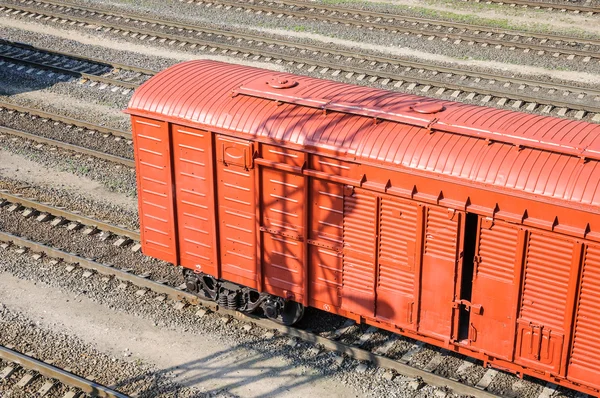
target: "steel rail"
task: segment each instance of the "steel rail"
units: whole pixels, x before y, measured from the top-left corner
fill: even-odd
[[[133,90],[139,86],[138,84],[123,81],[78,71],[62,67],[55,66],[44,63],[21,58],[4,54],[0,54],[0,58],[12,62],[31,66],[38,69],[42,69],[67,75],[70,75],[96,82],[114,86],[119,86],[126,89]]]
[[[0,357],[7,361],[21,365],[22,367],[36,372],[48,378],[58,380],[62,383],[79,389],[85,393],[95,397],[114,398],[128,398],[128,396],[120,392],[110,388],[86,379],[52,365],[15,351],[0,345]]]
[[[92,123],[64,116],[55,114],[32,108],[5,102],[6,101],[0,101],[0,111],[2,108],[21,113],[25,113],[42,118],[56,121],[75,126],[89,130],[97,131],[101,133],[108,134],[128,139],[132,139],[132,134],[126,131],[100,126]]]
[[[407,377],[420,378],[424,382],[432,386],[452,389],[455,393],[481,398],[497,398],[498,395],[459,382],[394,360],[381,355],[375,354],[367,350],[320,336],[316,334],[303,330],[278,324],[269,320],[222,308],[213,302],[204,300],[195,295],[173,287],[103,264],[54,248],[0,231],[0,240],[14,244],[31,250],[69,263],[78,264],[83,268],[93,270],[103,275],[112,276],[120,280],[130,282],[136,286],[150,290],[178,301],[185,301],[194,305],[200,305],[249,323],[253,323],[260,327],[267,329],[274,329],[283,334],[300,339],[309,343],[322,345],[325,349],[344,354],[353,359],[371,362],[377,366],[393,370]]]
[[[52,0],[35,0],[35,3],[42,4],[48,4],[68,10],[81,10],[98,15],[105,15],[114,14],[119,15],[124,19],[128,19],[135,20],[149,24],[164,25],[184,30],[201,30],[208,33],[227,35],[236,35],[232,32],[201,27],[194,25],[165,20],[150,18],[137,14],[104,10],[72,3]],[[521,43],[486,39],[486,43],[493,45],[498,45],[543,51],[574,54],[579,56],[600,57],[599,54],[593,51],[584,51],[560,49],[544,46],[539,46]],[[277,44],[281,44],[282,40],[270,39],[257,35],[243,34],[244,37],[251,38],[255,40]],[[477,41],[477,37],[467,36],[457,34],[445,33],[443,36],[454,39],[468,41]],[[362,25],[371,24],[374,29],[381,29],[384,27],[374,23],[361,22]],[[340,23],[352,23],[352,21],[345,18],[338,18]],[[407,28],[405,32],[414,33],[414,29]],[[29,8],[29,12],[40,13],[34,9]],[[58,15],[52,15],[60,18],[65,13]],[[128,28],[124,29],[122,25],[120,29],[125,30],[133,30]],[[4,6],[12,7],[10,3]],[[289,42],[282,42],[289,45]],[[16,5],[15,7],[25,7]],[[42,13],[47,14],[44,10]]]
[[[45,213],[57,218],[61,218],[88,226],[95,227],[100,230],[109,232],[119,236],[127,237],[139,243],[140,237],[139,231],[135,231],[122,227],[113,225],[107,222],[98,220],[65,210],[64,208],[55,207],[45,203],[38,202],[30,198],[26,198],[20,195],[11,194],[5,190],[0,190],[0,206],[2,200],[15,204],[18,204],[25,208],[31,208],[41,213]]]
[[[6,127],[0,126],[0,133],[2,133],[30,140],[40,143],[83,154],[123,165],[127,167],[134,168],[135,166],[135,160],[124,158],[119,156],[113,155],[98,151],[52,139],[43,137],[38,135],[10,128]]]
[[[574,5],[565,4],[549,3],[540,1],[518,0],[485,0],[485,2],[500,4],[509,5],[513,4],[518,6],[536,8],[546,8],[556,10],[561,10],[572,11],[582,13],[589,13],[591,14],[600,13],[600,7],[594,7]],[[479,0],[475,0],[475,2],[484,2]],[[472,0],[465,0],[468,1],[474,1]]]
[[[77,55],[70,53],[58,51],[43,47],[34,46],[26,43],[14,42],[4,39],[0,39],[0,45],[10,46],[26,50],[47,53],[53,55],[57,55],[70,58],[79,61],[98,64],[101,66],[110,67],[114,69],[131,71],[151,76],[155,75],[158,71],[114,62],[92,57]]]
[[[383,30],[391,30],[413,34],[421,34],[447,38],[457,40],[471,41],[506,47],[512,47],[527,48],[540,51],[557,52],[595,58],[600,57],[599,52],[554,47],[547,45],[528,44],[467,35],[433,31],[429,32],[421,29],[409,28],[377,21],[371,21],[335,16],[332,14],[351,14],[357,16],[364,16],[375,19],[404,21],[419,24],[476,31],[490,32],[494,34],[502,34],[514,36],[529,37],[541,40],[568,42],[575,42],[591,45],[600,46],[600,40],[589,39],[572,36],[545,34],[523,31],[498,28],[487,26],[422,18],[336,6],[335,8],[317,3],[311,3],[293,0],[278,0],[270,2],[266,5],[258,4],[245,1],[227,0],[200,0],[205,3],[226,5],[228,6],[282,14],[296,17],[319,20]],[[332,13],[331,15],[311,13],[312,9]],[[310,11],[298,10],[293,10],[284,6],[290,6],[308,9]]]
[[[462,92],[469,92],[514,100],[594,113],[600,113],[600,106],[589,105],[518,94],[503,91],[472,87],[430,79],[401,76],[391,73],[337,64],[324,61],[316,61],[309,57],[290,56],[265,50],[252,50],[247,47],[213,42],[139,28],[129,27],[96,19],[64,14],[17,5],[3,5],[6,7],[37,15],[41,14],[52,17],[108,27],[119,31],[134,32],[151,37],[159,37],[179,42],[224,49],[239,53],[257,53],[264,57],[334,70],[341,70],[359,75],[371,76],[392,81],[400,81],[445,88]],[[594,96],[600,96],[600,90],[567,85],[546,83],[534,80],[522,79],[441,66],[392,58],[383,57],[352,51],[347,51],[266,38],[259,36],[236,33],[152,19],[137,15],[119,13],[82,6],[39,0],[37,4],[48,4],[59,5],[68,10],[84,10],[97,16],[118,15],[125,20],[143,22],[151,25],[166,26],[184,30],[199,31],[224,36],[236,37],[263,43],[313,51],[356,59],[364,59],[381,63],[397,65],[417,69],[422,69],[462,76],[467,76],[494,81],[560,90]]]

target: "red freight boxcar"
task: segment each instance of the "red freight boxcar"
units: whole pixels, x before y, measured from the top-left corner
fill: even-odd
[[[289,324],[299,319],[305,306],[312,306],[384,328],[484,360],[501,369],[531,375],[595,395],[600,391],[600,125],[436,100],[247,67],[207,61],[195,61],[178,64],[156,75],[137,90],[129,104],[134,136],[143,252],[186,268],[189,289],[246,312],[261,307],[268,316]]]

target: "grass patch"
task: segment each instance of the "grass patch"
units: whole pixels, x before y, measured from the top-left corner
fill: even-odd
[[[515,15],[524,15],[534,16],[539,20],[544,20],[542,15],[548,12],[542,9],[516,9],[497,4],[488,4],[471,2],[430,0],[423,1],[417,6],[411,6],[389,2],[376,3],[368,0],[321,0],[317,2],[324,5],[336,5],[350,9],[357,10],[364,8],[374,9],[381,12],[390,12],[394,14],[410,16],[421,18],[477,25],[505,30],[514,30],[535,33],[550,33],[585,38],[598,38],[600,35],[591,33],[583,29],[576,27],[559,29],[551,23],[538,22],[524,23],[515,22],[511,17]],[[507,17],[491,18],[482,17],[477,14],[485,11],[497,11]],[[428,6],[446,7],[454,9],[459,12],[432,9]],[[461,14],[460,11],[467,11]]]

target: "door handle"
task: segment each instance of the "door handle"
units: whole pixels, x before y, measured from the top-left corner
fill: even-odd
[[[469,338],[470,342],[475,342],[477,339],[477,330],[474,326],[473,323],[470,323],[470,333]]]
[[[473,313],[473,314],[480,315],[483,313],[483,308],[481,304],[472,304],[470,301],[462,299],[464,300],[457,300],[453,302],[453,308],[460,308],[458,307],[462,305],[464,306],[466,311],[469,311]]]

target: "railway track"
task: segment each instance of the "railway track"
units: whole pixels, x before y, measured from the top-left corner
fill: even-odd
[[[253,323],[267,330],[276,329],[279,333],[317,345],[323,348],[360,361],[366,361],[383,368],[396,372],[405,376],[416,378],[429,385],[451,389],[458,394],[479,397],[495,397],[498,396],[485,390],[489,376],[482,382],[472,386],[461,382],[444,377],[435,373],[435,368],[446,355],[440,352],[436,359],[422,369],[410,365],[410,361],[423,345],[415,343],[415,350],[409,353],[401,360],[396,360],[385,356],[385,352],[391,352],[394,344],[399,342],[395,339],[390,339],[380,346],[371,350],[367,350],[355,344],[344,343],[341,339],[354,325],[350,323],[346,324],[341,330],[335,332],[333,338],[328,338],[302,329],[286,327],[258,317],[220,308],[213,302],[203,300],[178,288],[151,280],[145,275],[138,275],[110,266],[104,265],[64,251],[6,233],[0,231],[0,241],[11,244],[24,248],[73,265],[78,264],[82,269],[90,270],[102,275],[116,278],[124,282],[128,282],[134,285],[134,289],[145,289],[183,303],[202,306],[225,315],[231,316],[244,321]],[[484,373],[496,375],[497,371],[490,369]],[[465,359],[465,363],[469,366],[478,366]],[[368,341],[364,337],[362,346]]]
[[[6,126],[0,126],[0,139],[4,136],[9,136],[16,137],[38,143],[38,149],[45,145],[50,148],[58,148],[76,153],[82,155],[89,156],[104,160],[131,168],[135,168],[135,162],[132,154],[128,157],[119,156],[114,154],[108,153],[104,150],[91,149],[87,147],[77,144],[78,140],[76,136],[69,142],[52,138],[20,129],[11,128]],[[41,111],[31,108],[15,105],[0,101],[0,116],[2,116],[2,112],[15,112],[24,116],[35,117],[39,123],[47,123],[51,121],[62,124],[61,128],[76,128],[80,130],[77,135],[82,136],[98,133],[103,134],[103,139],[111,139],[121,141],[121,138],[126,138],[125,142],[131,145],[131,133],[107,128],[90,123]]]
[[[337,352],[340,364],[345,356],[361,361],[365,361],[388,370],[385,377],[393,378],[394,372],[416,379],[417,387],[420,381],[433,386],[450,388],[457,394],[479,397],[493,397],[504,392],[486,391],[502,373],[494,369],[487,369],[468,358],[455,355],[443,349],[435,349],[435,353],[423,364],[416,365],[413,360],[426,348],[425,344],[395,335],[387,333],[385,339],[374,342],[373,336],[378,333],[378,329],[371,327],[364,329],[349,321],[339,328],[328,333],[315,333],[308,330],[283,326],[262,318],[233,311],[219,307],[213,302],[203,300],[194,295],[184,291],[185,285],[177,287],[151,279],[147,271],[137,274],[119,264],[105,265],[65,250],[49,246],[0,231],[0,249],[8,250],[12,244],[19,250],[27,249],[34,253],[68,263],[72,273],[76,263],[83,269],[131,283],[137,294],[141,290],[152,291],[155,295],[168,297],[183,305],[187,304],[200,305],[222,314],[255,324],[267,330],[275,329],[281,334],[316,345],[316,353],[321,349]],[[19,211],[22,215],[31,219],[31,209],[51,211],[46,204],[35,203],[32,199],[25,202],[22,198],[0,191],[0,208],[8,208],[1,211]],[[443,375],[435,372],[446,361],[458,361],[455,371]],[[549,396],[556,390],[556,386],[549,384],[541,389],[540,398]],[[62,211],[59,216],[82,220],[79,215]],[[463,375],[475,369],[477,377],[467,382]],[[515,376],[504,375],[513,383],[520,383],[520,379]],[[53,222],[46,218],[37,218],[41,222]],[[10,209],[19,203],[15,210]]]
[[[75,55],[32,46],[27,44],[10,42],[0,38],[0,66],[13,67],[17,65],[21,65],[28,68],[29,73],[35,70],[44,70],[49,77],[55,77],[60,80],[65,80],[69,78],[78,78],[83,83],[87,83],[100,89],[108,89],[114,92],[119,91],[123,94],[127,94],[156,73],[156,71],[115,63],[110,63],[103,60]]]
[[[586,0],[578,3],[570,1],[554,1],[556,2],[548,1],[524,0],[462,0],[466,2],[469,2],[506,5],[512,7],[517,7],[535,9],[541,9],[560,12],[568,12],[576,14],[593,15],[600,14],[600,7],[590,5],[592,1]]]
[[[83,393],[93,397],[116,398],[127,398],[127,396],[115,390],[76,375],[45,362],[39,360],[8,347],[0,346],[0,357],[2,364],[0,371],[0,383],[9,388],[16,394],[27,392],[32,396],[43,397],[53,395],[61,383],[66,387],[67,392],[63,397],[75,397]],[[31,391],[30,386],[37,378],[44,378],[44,382],[37,391]]]
[[[75,24],[140,41],[203,51],[209,54],[221,54],[282,65],[300,72],[311,73],[351,82],[374,85],[380,87],[390,87],[417,94],[526,111],[600,122],[600,89],[587,88],[544,81],[492,74],[374,55],[355,51],[292,42],[247,34],[237,33],[153,19],[138,15],[110,12],[101,9],[72,5],[66,6],[61,2],[24,0],[17,3],[0,2],[0,13],[60,24]]]
[[[533,52],[539,55],[550,55],[557,58],[562,57],[569,61],[586,63],[593,60],[600,61],[600,40],[588,39],[550,34],[543,34],[505,29],[487,26],[453,22],[348,8],[298,0],[196,0],[195,3],[207,7],[217,7],[229,10],[252,12],[259,14],[273,15],[279,18],[294,18],[304,20],[315,20],[332,24],[352,26],[361,29],[387,31],[391,33],[425,37],[431,40],[442,40],[451,45],[467,44],[499,49],[503,48],[515,51]],[[180,2],[189,2],[189,0],[180,0]]]
[[[117,129],[109,128],[91,123],[68,117],[47,112],[38,109],[14,104],[3,101],[0,101],[0,111],[17,112],[23,115],[28,115],[40,118],[43,120],[50,120],[62,123],[68,126],[73,126],[90,131],[96,131],[105,135],[108,136],[123,138],[131,140],[132,136],[131,132]]]
[[[121,226],[117,226],[113,225],[108,222],[87,217],[79,213],[70,212],[63,208],[55,207],[46,203],[41,203],[29,198],[24,197],[21,195],[10,194],[7,190],[0,190],[0,207],[10,206],[8,211],[27,211],[27,217],[35,217],[41,222],[49,222],[53,225],[57,226],[67,224],[71,224],[70,229],[78,229],[83,226],[89,227],[83,231],[86,234],[104,232],[106,239],[109,234],[116,235],[121,246],[131,241],[138,242],[140,241],[139,231],[134,231]],[[132,250],[137,251],[141,248],[137,244],[133,246]]]

